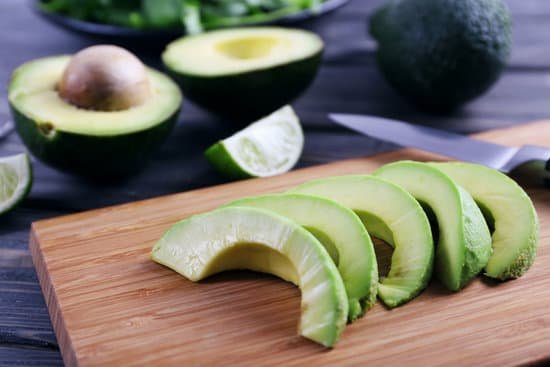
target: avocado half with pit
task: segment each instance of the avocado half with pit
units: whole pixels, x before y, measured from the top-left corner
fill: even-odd
[[[39,159],[50,165],[63,170],[87,176],[111,178],[125,175],[141,168],[149,156],[165,139],[174,126],[178,116],[182,98],[178,86],[169,78],[160,72],[147,68],[146,72],[151,90],[150,95],[141,104],[125,109],[111,111],[82,108],[70,103],[60,96],[58,88],[61,79],[71,59],[68,55],[39,59],[23,64],[14,71],[8,91],[9,101],[18,133],[29,150]]]
[[[162,56],[163,62],[171,74],[179,83],[186,97],[208,111],[227,117],[237,119],[252,119],[264,116],[295,99],[311,84],[318,70],[324,46],[322,41],[316,34],[303,30],[272,27],[252,27],[214,31],[178,39],[168,45]]]

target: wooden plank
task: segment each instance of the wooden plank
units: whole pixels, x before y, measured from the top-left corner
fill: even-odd
[[[550,358],[550,315],[546,310],[550,297],[550,209],[550,191],[539,187],[528,188],[541,220],[541,244],[537,259],[531,270],[520,279],[499,284],[480,277],[460,292],[451,294],[435,282],[420,296],[406,305],[390,311],[378,304],[362,319],[348,327],[336,348],[328,351],[296,335],[296,325],[299,315],[299,291],[291,285],[269,276],[239,272],[221,274],[199,284],[190,282],[170,270],[152,262],[148,255],[153,244],[172,223],[194,213],[205,211],[238,197],[267,192],[277,192],[313,178],[338,174],[365,173],[384,163],[400,159],[437,159],[432,155],[408,149],[374,156],[307,168],[272,178],[249,180],[41,221],[33,223],[30,248],[66,365],[94,366],[189,365],[215,365],[242,362],[265,365],[343,365],[374,364],[418,366],[450,364],[473,365],[507,365],[538,362]],[[507,144],[548,144],[544,132],[550,131],[550,120],[538,123],[482,134],[484,139]]]
[[[312,88],[295,105],[306,127],[306,154],[301,164],[306,165],[351,157],[384,149],[388,146],[349,134],[341,134],[322,118],[332,109],[350,112],[377,113],[460,131],[477,131],[549,116],[548,87],[549,44],[545,38],[550,24],[545,17],[550,13],[550,2],[543,0],[506,0],[514,17],[514,49],[510,67],[492,91],[464,109],[445,116],[432,116],[421,113],[398,98],[380,77],[373,59],[374,42],[366,36],[366,17],[385,0],[353,0],[346,8],[321,20],[316,28],[327,41],[327,51],[323,71]],[[0,229],[0,247],[26,249],[30,222],[38,219],[221,183],[225,179],[214,173],[203,158],[202,151],[212,139],[224,136],[228,125],[199,110],[186,102],[180,123],[173,135],[142,174],[118,184],[92,183],[58,172],[38,162],[34,162],[35,183],[31,195],[18,209],[3,217]],[[1,0],[0,8],[0,84],[7,85],[11,69],[24,61],[53,54],[70,53],[90,44],[107,41],[69,33],[48,24],[29,11],[28,2],[16,0]],[[10,268],[1,270],[0,344],[25,343],[32,346],[41,345],[43,338],[55,342],[33,268]],[[0,349],[0,365],[51,365],[50,351],[45,351],[41,362],[38,350],[21,349],[20,355]],[[24,149],[18,137],[14,134],[0,144],[0,154],[5,155],[20,152]],[[147,62],[158,66],[160,44],[157,50],[134,48]],[[6,103],[0,103],[0,122],[11,118]],[[6,101],[6,89],[2,88],[0,98]],[[345,74],[350,67],[353,71]],[[49,330],[49,336],[43,336]]]

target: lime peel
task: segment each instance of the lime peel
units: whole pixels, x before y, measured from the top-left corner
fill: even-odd
[[[246,128],[225,139],[218,142],[206,150],[205,155],[212,165],[223,174],[229,177],[238,179],[243,178],[272,176],[289,171],[298,161],[302,151],[304,142],[303,132],[296,114],[291,106],[285,106],[280,109],[250,125]]]
[[[25,198],[30,190],[32,183],[32,171],[30,161],[26,153],[5,157],[0,157],[0,215],[9,211],[15,207],[21,201]]]

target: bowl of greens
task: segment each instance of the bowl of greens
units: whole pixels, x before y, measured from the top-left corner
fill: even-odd
[[[71,30],[95,35],[127,38],[144,37],[166,37],[197,33],[213,29],[251,25],[272,24],[289,24],[313,18],[336,9],[350,0],[36,0],[34,8],[41,15],[54,24]]]

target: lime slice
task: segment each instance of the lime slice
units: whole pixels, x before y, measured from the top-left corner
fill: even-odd
[[[206,150],[205,154],[207,158],[216,169],[228,177],[237,179],[241,178],[273,176],[289,171],[297,162],[303,149],[304,137],[298,118],[290,106],[285,106],[280,109],[250,125],[246,128],[215,144]]]
[[[26,153],[5,157],[0,157],[0,214],[3,214],[14,208],[28,193],[30,190],[32,182],[32,172],[30,162]]]

